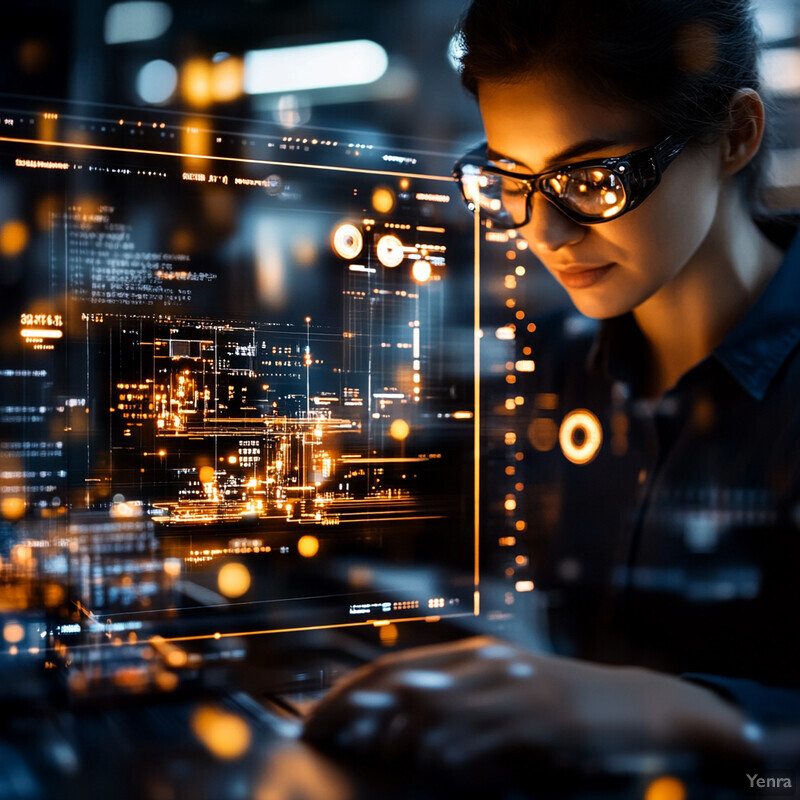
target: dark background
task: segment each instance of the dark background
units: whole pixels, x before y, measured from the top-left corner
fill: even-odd
[[[87,111],[90,104],[102,103],[148,109],[137,90],[137,77],[143,65],[160,58],[172,64],[180,76],[189,59],[220,60],[226,54],[236,59],[248,50],[369,38],[384,47],[389,57],[389,72],[377,84],[353,90],[297,92],[291,102],[301,124],[417,137],[429,143],[448,143],[456,151],[480,137],[480,122],[476,107],[463,90],[448,59],[448,48],[456,22],[467,0],[292,0],[169,0],[155,5],[172,17],[167,29],[154,39],[116,43],[106,42],[106,28],[112,6],[134,5],[103,0],[30,0],[4,10],[0,46],[0,92],[72,100],[74,112]],[[767,84],[775,96],[774,130],[776,148],[772,181],[783,190],[772,202],[783,206],[800,204],[800,52],[797,48],[800,25],[800,5],[792,0],[757,0],[756,5],[768,48],[764,64]],[[279,96],[241,96],[199,105],[188,101],[179,84],[174,93],[156,107],[182,112],[276,121]]]

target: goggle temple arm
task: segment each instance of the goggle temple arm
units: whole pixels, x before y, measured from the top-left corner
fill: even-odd
[[[631,198],[628,205],[627,210],[633,209],[642,203],[660,183],[663,172],[683,150],[688,142],[688,139],[669,137],[648,156],[643,158],[637,163],[633,159],[616,167],[624,176],[627,172],[627,185]]]

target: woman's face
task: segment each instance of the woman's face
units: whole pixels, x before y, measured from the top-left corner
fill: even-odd
[[[702,264],[703,249],[711,249],[711,234],[721,190],[718,147],[703,148],[690,144],[665,172],[657,189],[638,207],[619,218],[597,225],[580,225],[567,218],[539,194],[533,196],[531,221],[520,230],[545,266],[565,288],[578,310],[590,317],[606,318],[630,311]],[[664,136],[641,113],[591,97],[558,73],[548,73],[512,84],[481,82],[479,89],[479,102],[492,159],[503,161],[502,167],[530,174],[594,157],[618,156],[656,143]]]

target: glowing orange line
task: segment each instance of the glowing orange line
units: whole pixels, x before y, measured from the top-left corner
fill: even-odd
[[[63,337],[63,331],[57,329],[37,328],[23,328],[19,331],[22,338],[46,338],[59,339]]]
[[[273,166],[296,167],[303,169],[310,169],[394,177],[423,178],[439,181],[453,182],[453,176],[445,176],[376,170],[360,168],[331,166],[287,162],[224,156],[214,156],[199,154],[154,150],[147,150],[136,148],[115,147],[102,145],[9,137],[0,137],[0,142],[5,142],[19,144],[31,144],[87,150],[126,153],[131,154],[168,156],[178,158],[192,158],[216,161]]]
[[[480,358],[480,327],[481,323],[480,306],[480,215],[479,208],[476,203],[474,218],[474,354],[474,504],[474,571],[475,599],[474,612],[477,617],[479,610],[478,595],[477,590],[480,583],[479,552],[479,514],[480,492],[480,372],[481,367]]]
[[[337,629],[341,628],[365,626],[374,626],[384,620],[366,620],[357,622],[287,628],[266,629],[251,631],[242,631],[223,633],[202,634],[189,636],[165,637],[155,634],[159,644],[171,642],[193,641],[239,637],[305,631]],[[442,616],[428,617],[389,618],[388,623],[417,622],[436,622],[441,620]],[[124,640],[116,645],[108,644],[104,646],[139,646],[150,641],[151,637],[133,642]],[[97,647],[97,643],[84,645],[72,645],[71,649],[76,650],[87,649]],[[449,618],[472,616],[470,612],[463,612],[446,615]]]
[[[163,638],[163,642],[170,642],[223,638],[280,633],[286,633],[294,631],[303,631],[333,629],[363,626],[375,626],[376,622],[380,622],[383,620],[366,620],[359,622],[334,624],[330,625],[312,626],[253,631],[231,632],[178,637]],[[406,622],[428,622],[440,620],[440,617],[411,617],[409,618],[389,618],[389,623]],[[469,614],[459,613],[450,616],[469,616]]]

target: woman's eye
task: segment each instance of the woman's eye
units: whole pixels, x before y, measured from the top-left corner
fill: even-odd
[[[505,185],[503,194],[510,198],[523,197],[526,193],[525,188],[515,184],[510,185]]]

